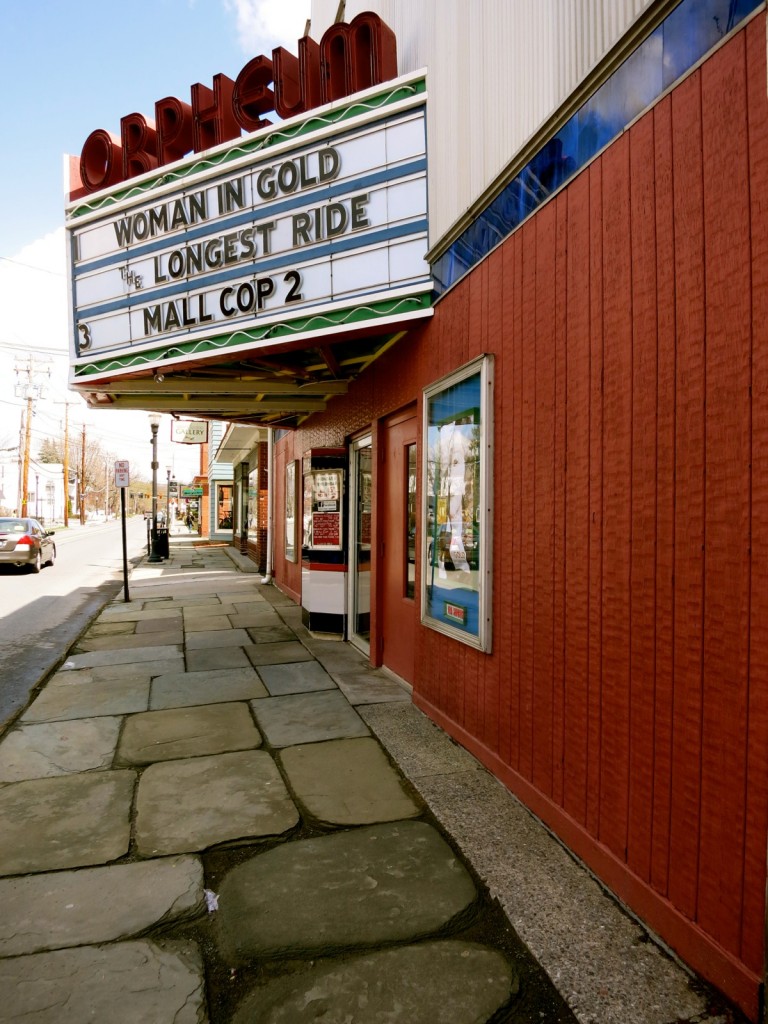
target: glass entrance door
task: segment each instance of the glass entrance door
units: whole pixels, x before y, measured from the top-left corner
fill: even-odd
[[[349,599],[348,640],[368,655],[370,646],[371,571],[372,481],[372,439],[369,435],[353,442],[350,451],[350,516]]]

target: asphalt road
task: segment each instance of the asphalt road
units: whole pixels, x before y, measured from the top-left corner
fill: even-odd
[[[123,560],[121,525],[118,521],[82,527],[73,524],[68,529],[56,528],[57,557],[54,567],[46,567],[38,574],[8,566],[0,566],[0,731],[27,705],[33,691],[63,659],[69,648],[106,602],[123,593]],[[143,518],[132,517],[127,520],[127,555],[129,564],[146,553],[146,525]]]

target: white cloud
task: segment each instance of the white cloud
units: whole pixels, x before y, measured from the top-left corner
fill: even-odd
[[[224,0],[224,7],[226,11],[235,15],[239,42],[243,52],[253,56],[263,53],[269,55],[274,47],[284,46],[295,54],[297,40],[303,35],[306,23],[311,13],[311,0]]]
[[[70,437],[77,435],[85,422],[88,437],[99,439],[106,453],[129,460],[137,473],[147,479],[151,472],[151,433],[147,413],[89,409],[78,395],[69,389],[69,338],[65,229],[61,228],[27,245],[9,259],[0,259],[0,306],[3,310],[0,335],[0,448],[18,444],[20,417],[26,403],[16,392],[17,382],[27,382],[26,374],[17,375],[14,368],[20,364],[29,365],[30,355],[41,371],[36,382],[44,385],[44,395],[34,403],[31,450],[35,454],[46,437],[62,436],[66,402],[69,406]],[[158,432],[160,475],[164,479],[166,466],[173,465],[179,478],[188,482],[199,470],[199,447],[170,443],[170,418],[165,416]]]

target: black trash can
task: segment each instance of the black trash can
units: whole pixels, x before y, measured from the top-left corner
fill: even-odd
[[[167,528],[158,526],[156,532],[156,552],[161,558],[169,558],[169,532]]]

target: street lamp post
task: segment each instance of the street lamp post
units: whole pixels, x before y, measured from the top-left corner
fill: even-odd
[[[166,466],[167,479],[166,502],[166,528],[168,532],[168,537],[170,541],[170,529],[171,525],[170,512],[170,492],[171,474],[172,470],[170,466]]]
[[[157,472],[159,464],[157,458],[157,437],[161,414],[152,412],[149,417],[152,435],[151,439],[152,447],[152,490],[151,533],[150,553],[148,558],[148,562],[161,562],[162,558],[158,550],[157,521],[157,504],[158,500],[157,487]]]

